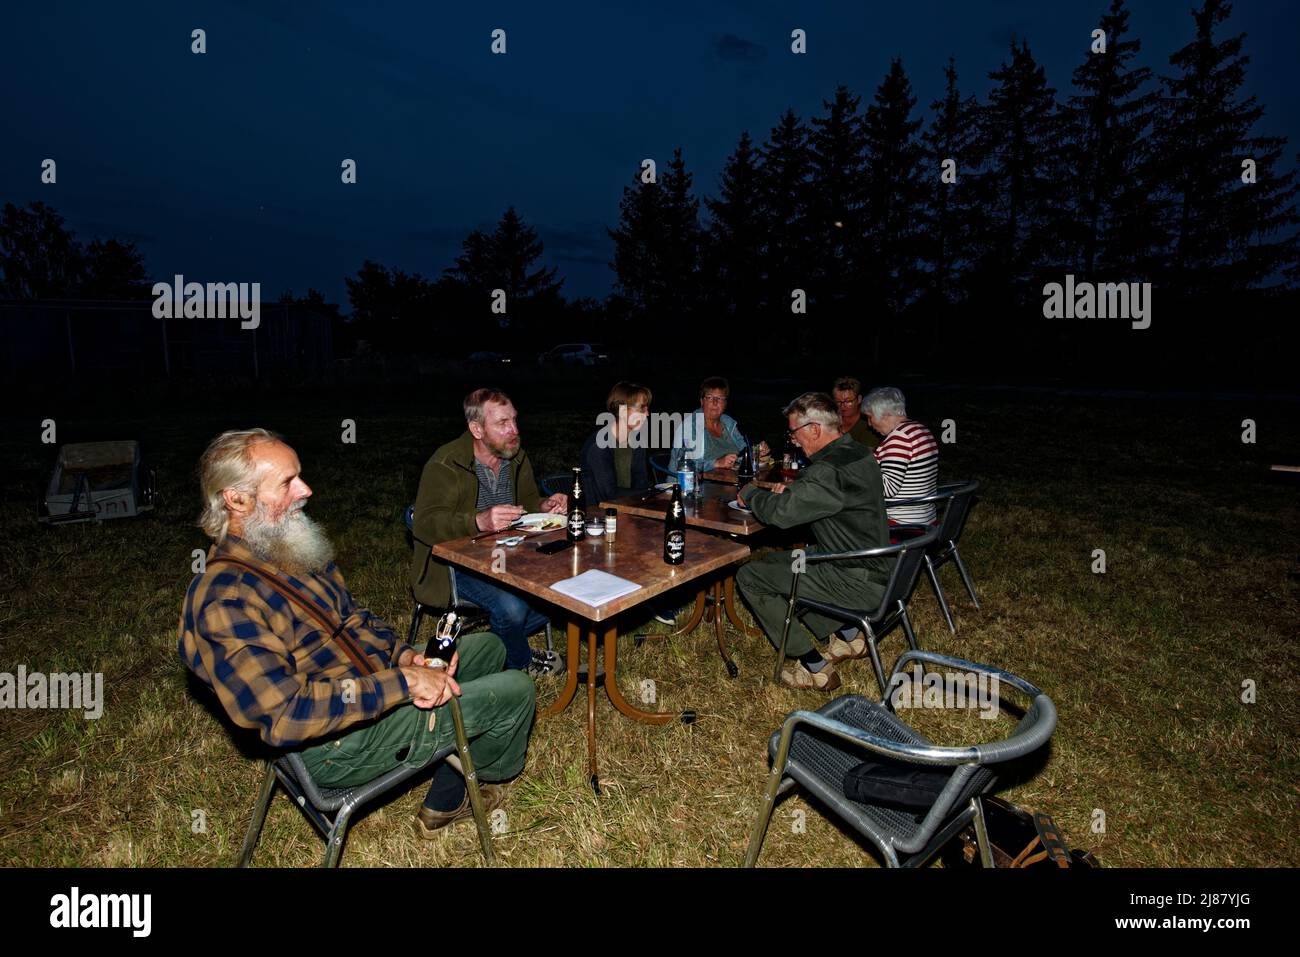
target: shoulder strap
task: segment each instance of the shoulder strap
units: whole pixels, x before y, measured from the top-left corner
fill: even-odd
[[[1034,812],[1033,821],[1046,853],[1058,867],[1065,868],[1069,867],[1071,862],[1070,854],[1062,839],[1053,819],[1044,812]]]
[[[321,624],[328,633],[330,640],[337,640],[349,660],[365,675],[376,674],[377,670],[345,628],[343,621],[337,623],[316,604],[305,597],[286,582],[262,567],[230,556],[219,556],[212,562],[225,562],[236,566],[262,579],[285,598],[295,604]]]

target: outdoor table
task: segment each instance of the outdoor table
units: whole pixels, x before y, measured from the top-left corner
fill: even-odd
[[[774,465],[766,468],[760,468],[757,472],[753,483],[759,487],[771,490],[779,483],[787,483],[797,478],[797,474],[790,476],[783,475],[781,465]],[[738,470],[734,469],[714,469],[705,471],[700,474],[705,480],[735,486],[739,485]]]
[[[688,526],[740,536],[754,535],[766,527],[750,513],[730,508],[727,503],[736,499],[734,473],[730,487],[723,480],[709,479],[709,475],[724,475],[729,469],[704,474],[709,483],[702,483],[698,495],[684,496],[683,504]],[[667,637],[689,634],[700,624],[712,599],[711,617],[719,650],[729,675],[735,678],[739,672],[727,649],[724,634],[724,614],[744,635],[761,638],[762,632],[749,627],[740,620],[735,605],[735,576],[729,565],[725,574],[699,591],[692,614],[686,624]],[[620,513],[663,521],[670,501],[671,489],[663,491],[617,498],[602,502],[600,508],[616,508]]]
[[[584,628],[588,642],[587,697],[587,726],[590,784],[599,793],[595,730],[597,659],[598,642],[604,642],[604,688],[613,706],[627,717],[651,725],[664,725],[676,719],[691,724],[697,715],[689,708],[678,713],[642,711],[625,700],[617,685],[617,616],[671,589],[744,559],[749,553],[749,547],[721,538],[698,536],[689,539],[684,563],[674,567],[663,562],[663,525],[629,515],[620,521],[614,544],[608,544],[605,536],[589,536],[569,549],[550,555],[539,554],[535,547],[565,534],[563,529],[531,537],[512,549],[494,544],[511,533],[463,538],[431,546],[433,556],[507,586],[512,586],[567,611],[567,679],[559,699],[542,713],[544,717],[564,711],[576,696],[578,681],[577,659]],[[594,607],[558,591],[549,586],[594,568],[642,585],[636,591]]]

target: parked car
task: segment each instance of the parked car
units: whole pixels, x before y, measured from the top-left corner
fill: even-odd
[[[541,354],[537,357],[540,366],[588,366],[609,365],[612,360],[612,354],[606,345],[599,343],[570,343],[559,345]]]
[[[489,351],[478,351],[468,355],[468,361],[473,364],[484,365],[513,365],[513,357],[505,353]]]

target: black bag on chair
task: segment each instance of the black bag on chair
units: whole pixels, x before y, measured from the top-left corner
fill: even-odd
[[[996,797],[985,797],[982,802],[995,868],[1043,868],[1101,867],[1091,851],[1068,848],[1050,815],[1043,812],[1032,813]],[[944,850],[942,857],[945,868],[980,866],[980,859],[973,826],[967,826]]]

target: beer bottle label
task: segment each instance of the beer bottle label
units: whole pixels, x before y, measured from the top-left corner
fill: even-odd
[[[579,509],[575,509],[570,512],[568,520],[568,529],[570,533],[577,534],[581,533],[585,535],[585,515],[583,510]]]
[[[667,550],[671,559],[676,560],[680,559],[684,556],[685,544],[685,537],[683,531],[674,531],[668,532],[667,541]]]

